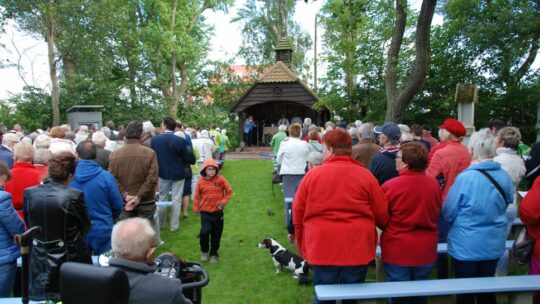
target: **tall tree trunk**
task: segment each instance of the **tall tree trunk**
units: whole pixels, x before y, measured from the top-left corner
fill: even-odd
[[[347,96],[349,108],[353,103],[353,95],[355,87],[354,75],[353,71],[354,57],[354,50],[348,48],[346,52],[345,76],[346,76]],[[348,46],[352,45],[354,37],[352,32],[347,34],[346,38]]]
[[[177,57],[175,41],[173,37],[173,42],[172,46],[170,67],[171,71],[171,80],[172,94],[173,98],[169,106],[169,114],[174,117],[177,115],[177,107],[178,103],[177,94],[176,68]],[[174,0],[171,19],[170,30],[174,37],[175,22],[176,18],[176,13],[178,1]]]
[[[422,87],[429,70],[431,57],[430,42],[430,37],[431,23],[436,5],[437,0],[423,0],[419,17],[418,17],[416,29],[415,54],[415,59],[411,71],[402,87],[398,91],[396,71],[399,60],[399,54],[402,42],[406,24],[406,9],[407,1],[403,0],[396,0],[396,22],[387,58],[387,65],[385,81],[386,83],[387,109],[385,121],[392,121],[398,123],[402,121],[405,110],[412,100]]]
[[[59,101],[59,89],[57,71],[55,56],[54,40],[55,26],[51,11],[49,9],[49,15],[47,21],[46,37],[47,41],[48,53],[48,61],[50,73],[50,77],[52,86],[51,100],[51,104],[53,117],[53,126],[56,126],[60,124]]]

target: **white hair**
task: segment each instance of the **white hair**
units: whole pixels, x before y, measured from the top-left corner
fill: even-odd
[[[438,136],[441,141],[446,141],[450,137],[451,133],[445,129],[441,128],[439,128],[438,132]]]
[[[43,149],[48,149],[50,145],[51,137],[45,134],[40,134],[35,138],[34,142],[34,146],[36,149],[45,148]]]
[[[483,128],[478,131],[473,133],[470,138],[468,144],[469,149],[473,160],[479,160],[483,159],[492,158],[496,155],[496,139],[490,132],[489,128]]]
[[[99,146],[103,146],[106,142],[107,141],[107,137],[105,135],[102,131],[97,131],[92,134],[92,142],[97,145]]]
[[[5,145],[11,145],[20,141],[20,137],[13,133],[7,133],[2,135],[2,143]]]
[[[357,128],[360,128],[361,124],[362,126],[362,121],[360,120],[356,120],[354,123]]]
[[[80,124],[78,133],[88,133],[89,129],[87,125],[81,125]]]
[[[106,137],[110,139],[111,134],[111,130],[107,127],[105,126],[101,128],[101,130]]]
[[[66,124],[64,124],[60,126],[61,130],[65,131],[63,132],[66,133],[71,132],[71,128],[70,125]]]
[[[143,258],[152,245],[155,234],[156,234],[148,220],[143,218],[137,217],[123,220],[114,225],[111,237],[111,241],[112,249],[116,256],[130,260]]]
[[[152,133],[154,131],[154,127],[151,121],[144,121],[143,124],[143,131],[148,133]]]
[[[311,118],[307,117],[304,120],[303,126],[305,127],[309,127],[312,123],[312,122]]]
[[[221,132],[222,135],[226,135],[227,131],[226,129],[222,129]]]
[[[32,139],[29,137],[25,136],[21,138],[20,143],[29,144],[27,145],[32,145]]]
[[[283,124],[281,125],[279,125],[278,130],[279,131],[285,131],[287,130],[287,126]]]

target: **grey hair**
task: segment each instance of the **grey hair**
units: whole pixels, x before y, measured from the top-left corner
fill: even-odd
[[[34,161],[35,165],[36,164],[48,165],[49,160],[51,159],[53,155],[48,149],[49,148],[37,148],[35,152]]]
[[[92,142],[97,145],[101,146],[104,145],[107,140],[107,138],[103,132],[101,131],[97,131],[92,134]]]
[[[278,130],[279,131],[286,131],[287,130],[287,126],[282,124],[283,125],[279,125]]]
[[[362,121],[360,120],[356,120],[354,123],[357,128],[358,128],[362,125]]]
[[[307,117],[304,120],[303,126],[308,127],[312,124],[312,122],[311,118]]]
[[[496,155],[496,140],[488,128],[483,128],[478,131],[473,133],[470,138],[468,144],[469,149],[471,153],[473,160],[479,160],[483,159],[492,158]]]
[[[498,135],[497,140],[500,143],[505,147],[517,150],[521,141],[521,134],[518,128],[517,128],[509,126],[503,128],[498,131]]]
[[[358,134],[364,139],[372,140],[375,139],[375,135],[373,131],[373,129],[374,127],[372,123],[363,123],[358,129]]]
[[[146,253],[151,246],[156,233],[147,219],[137,217],[123,220],[114,225],[112,232],[111,241],[112,249],[116,256],[130,260],[139,259],[145,257]]]

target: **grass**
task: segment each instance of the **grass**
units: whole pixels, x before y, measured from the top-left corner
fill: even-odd
[[[228,160],[222,172],[232,186],[234,194],[225,210],[225,225],[219,252],[220,260],[218,264],[202,263],[203,267],[210,273],[210,282],[203,290],[203,303],[312,303],[314,296],[312,285],[299,285],[288,270],[276,275],[269,251],[255,247],[265,236],[272,236],[291,251],[296,251],[295,247],[288,243],[284,218],[283,197],[279,187],[275,185],[275,198],[272,194],[271,181],[272,163],[268,160]],[[201,263],[199,244],[197,236],[200,228],[200,218],[193,216],[191,212],[189,218],[181,220],[180,230],[175,233],[170,233],[167,226],[160,232],[165,244],[159,248],[159,252],[172,252],[191,262]],[[454,302],[452,296],[432,297],[428,303],[447,303]],[[527,267],[520,267],[511,262],[510,275],[526,274]],[[375,281],[375,267],[369,266],[366,281]],[[506,294],[498,294],[498,303],[506,303]],[[270,216],[266,213],[270,208],[275,214]],[[379,299],[377,303],[387,303],[386,299]],[[434,269],[431,278],[436,278]]]
[[[293,279],[291,272],[287,271],[275,275],[275,270],[268,250],[259,249],[255,246],[266,236],[272,236],[291,251],[296,249],[288,243],[284,217],[283,198],[278,186],[275,186],[275,198],[272,194],[271,181],[272,163],[268,160],[228,160],[221,174],[225,176],[231,185],[234,193],[225,210],[225,225],[219,252],[220,259],[218,264],[202,263],[204,268],[209,272],[210,282],[203,290],[203,303],[312,303],[314,294],[312,285],[299,285],[297,280]],[[201,263],[199,244],[197,236],[200,228],[200,218],[194,217],[190,211],[190,217],[181,220],[180,230],[173,234],[166,228],[161,230],[161,237],[166,243],[159,248],[159,252],[172,252],[191,262]],[[275,214],[270,216],[266,213],[270,208]]]

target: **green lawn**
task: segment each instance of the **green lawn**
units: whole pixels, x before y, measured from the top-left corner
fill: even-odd
[[[265,236],[272,236],[291,251],[296,249],[287,242],[284,219],[283,200],[279,187],[275,185],[275,199],[272,194],[271,181],[272,164],[270,160],[228,160],[222,173],[230,183],[234,193],[225,210],[225,226],[221,242],[219,264],[203,263],[203,267],[210,273],[210,282],[203,290],[203,303],[312,303],[314,295],[312,286],[299,285],[297,280],[293,279],[291,271],[285,271],[276,275],[269,251],[255,247]],[[197,237],[200,227],[200,219],[191,214],[188,218],[182,220],[179,232],[172,234],[167,228],[160,231],[165,244],[159,248],[159,252],[170,251],[192,262],[200,263],[200,251]],[[267,214],[268,208],[275,212],[273,216]]]
[[[287,242],[284,218],[283,199],[279,186],[275,186],[275,198],[272,194],[271,180],[272,164],[270,160],[228,160],[222,173],[231,184],[234,194],[225,210],[225,227],[221,243],[219,264],[203,263],[203,267],[210,273],[210,282],[203,290],[203,303],[312,303],[314,294],[312,285],[299,285],[288,270],[276,275],[269,251],[255,247],[265,236],[272,236],[291,251],[297,250]],[[159,252],[169,251],[192,262],[200,263],[200,254],[197,236],[200,228],[200,219],[190,214],[189,218],[182,220],[179,232],[172,234],[167,227],[161,231],[165,244],[159,248]],[[430,298],[429,303],[449,303],[454,302],[451,296]],[[526,273],[528,267],[519,267],[511,262],[510,273],[513,275]],[[375,281],[374,267],[369,267],[366,281]],[[505,294],[499,294],[498,303],[506,303]],[[275,212],[271,217],[266,212],[270,209]],[[386,299],[379,299],[377,303],[386,303]],[[431,277],[436,278],[434,269]]]

